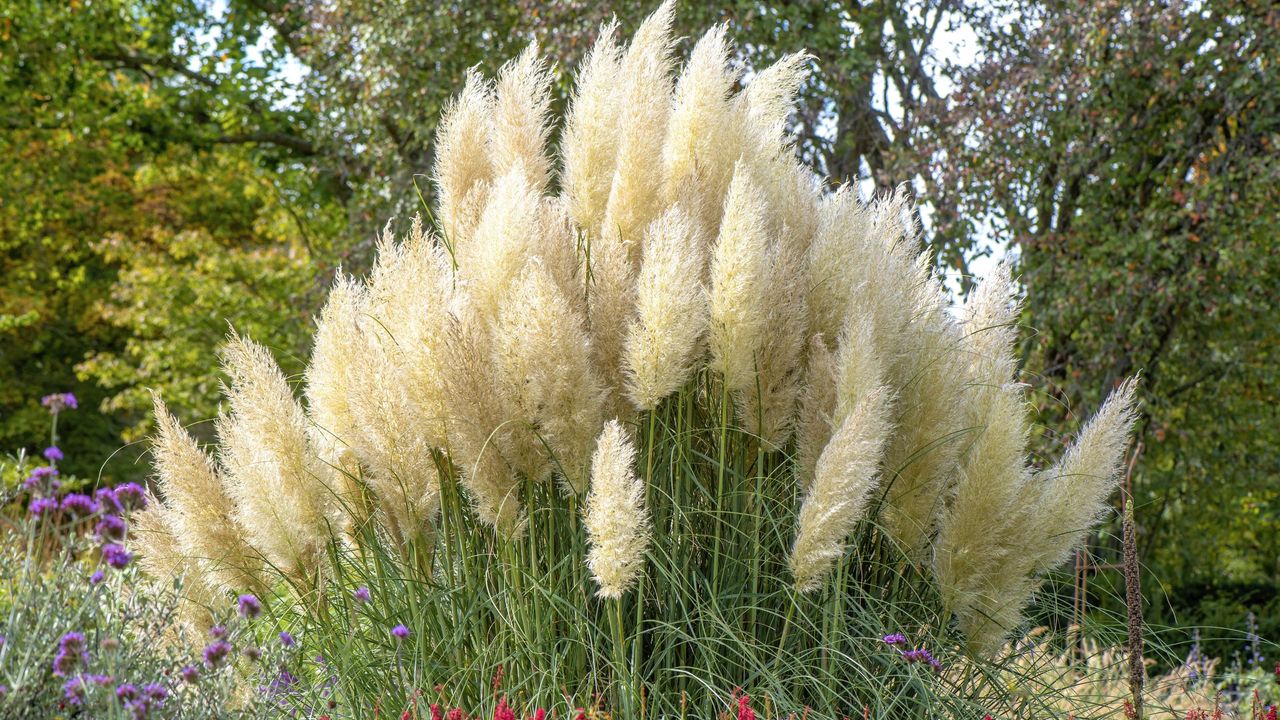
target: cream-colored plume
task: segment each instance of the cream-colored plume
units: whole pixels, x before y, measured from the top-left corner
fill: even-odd
[[[724,25],[717,25],[707,32],[695,46],[677,84],[663,152],[665,171],[665,199],[668,204],[679,203],[701,223],[703,234],[709,242],[715,238],[723,211],[724,199],[733,176],[734,165],[741,155],[741,124],[737,121],[730,95],[741,74],[729,66],[730,49]]]
[[[1023,583],[1030,569],[1028,548],[1009,546],[1009,530],[1017,524],[1031,474],[1025,459],[1029,429],[1024,404],[1023,386],[1013,383],[1014,364],[1011,327],[1018,313],[1008,266],[1002,264],[975,292],[965,310],[965,345],[968,383],[961,404],[966,434],[954,494],[940,525],[934,552],[935,569],[946,608],[955,612],[970,641],[982,646],[1009,628],[991,625],[1002,603],[1015,603],[1020,610],[1022,597],[1009,598],[1010,589]]]
[[[798,591],[807,592],[819,589],[828,574],[844,552],[846,540],[863,517],[876,480],[889,427],[889,406],[887,389],[878,385],[862,396],[851,409],[817,461],[814,481],[800,508],[797,534],[790,558],[790,565]]]
[[[648,228],[644,243],[643,258],[637,282],[636,313],[627,330],[624,360],[628,396],[639,410],[652,410],[664,398],[682,387],[691,376],[701,352],[708,321],[707,295],[703,284],[705,244],[695,220],[678,207],[672,207]]]
[[[738,163],[725,203],[726,208],[712,256],[710,277],[711,283],[709,340],[712,369],[720,374],[728,391],[736,394],[754,390],[756,382],[756,361],[764,340],[763,336],[768,315],[764,290],[767,283],[767,254],[769,246],[765,228],[766,199],[749,175],[746,165]]]
[[[511,466],[513,424],[504,413],[505,401],[497,392],[498,382],[492,363],[491,343],[486,329],[473,311],[464,304],[449,325],[449,338],[446,344],[447,388],[450,399],[449,452],[451,460],[462,469],[462,483],[470,496],[479,519],[509,533],[517,532],[521,526],[522,515],[518,493],[520,482]]]
[[[238,521],[244,526],[250,544],[262,552],[267,561],[286,572],[306,577],[315,576],[332,531],[328,520],[333,496],[323,481],[330,476],[308,442],[308,421],[270,353],[263,347],[232,332],[223,351],[223,368],[231,380],[224,390],[231,412],[218,417],[219,456],[230,493],[236,504]]]
[[[1039,491],[1022,534],[1035,533],[1033,537],[1025,537],[1027,550],[1033,555],[1036,570],[1049,570],[1061,565],[1081,543],[1084,536],[1108,511],[1107,500],[1115,490],[1123,467],[1123,457],[1137,415],[1134,407],[1137,379],[1130,378],[1119,385],[1082,429],[1077,440],[1058,462],[1038,474],[1035,481]]]
[[[154,410],[157,427],[152,446],[152,458],[158,487],[163,492],[169,522],[181,553],[192,560],[209,583],[224,593],[255,592],[262,588],[262,559],[246,542],[244,529],[236,519],[236,510],[212,461],[169,411],[158,394],[153,394]]]
[[[308,432],[312,445],[329,478],[325,484],[335,492],[331,521],[349,537],[367,520],[370,512],[360,481],[360,470],[353,445],[359,439],[360,420],[352,407],[352,399],[363,380],[363,358],[352,348],[364,348],[365,340],[360,328],[364,313],[364,287],[353,278],[340,273],[317,322],[311,359],[305,371],[307,408],[311,421]]]
[[[671,106],[672,83],[670,78],[673,62],[671,28],[674,18],[674,0],[667,0],[641,24],[621,61],[618,153],[604,221],[608,231],[618,233],[634,262],[639,258],[638,249],[646,226],[662,212],[663,164],[661,151]]]
[[[220,591],[207,581],[204,568],[183,549],[173,525],[173,513],[156,496],[148,494],[146,508],[133,514],[130,519],[129,540],[137,554],[139,567],[163,589],[172,589],[178,580],[177,616],[190,638],[203,638],[228,601],[227,593]]]
[[[820,335],[815,335],[809,340],[803,382],[798,406],[796,433],[796,476],[802,498],[807,494],[812,483],[819,457],[833,434],[832,419],[835,412],[837,396],[837,367],[835,355]]]
[[[434,516],[439,500],[439,475],[434,451],[446,444],[445,354],[447,311],[451,300],[452,278],[449,260],[417,221],[405,241],[397,244],[388,228],[378,246],[378,257],[359,309],[359,355],[347,393],[355,420],[351,449],[367,472],[366,480],[374,492],[396,538],[406,539],[421,531]]]
[[[649,520],[644,504],[644,487],[634,470],[636,450],[621,424],[614,420],[606,423],[600,435],[592,462],[590,488],[586,503],[584,520],[590,544],[587,563],[599,587],[598,596],[618,599],[636,583],[643,571],[645,553],[649,538]]]
[[[599,236],[612,185],[617,159],[620,127],[619,118],[623,105],[619,96],[622,79],[622,54],[616,40],[617,20],[602,25],[596,42],[576,74],[575,90],[567,114],[561,146],[564,191],[572,218],[589,236]]]
[[[603,411],[604,393],[594,369],[584,322],[539,260],[532,260],[502,306],[494,333],[494,364],[501,394],[513,401],[518,431],[532,435],[528,441],[549,448],[554,457],[542,459],[545,466],[560,471],[572,493],[584,492],[594,440],[604,420]],[[528,474],[541,474],[532,468],[524,468]]]
[[[487,149],[490,123],[494,105],[492,84],[473,68],[467,74],[463,91],[445,107],[435,135],[435,160],[432,175],[436,189],[437,215],[449,243],[454,247],[466,244],[483,208],[487,188],[494,174],[492,159]]]
[[[519,57],[503,66],[499,73],[495,84],[489,143],[495,176],[501,176],[513,171],[521,172],[529,186],[540,193],[546,189],[551,177],[551,161],[545,150],[550,130],[549,123],[552,75],[544,61],[539,57],[537,44],[530,44]]]

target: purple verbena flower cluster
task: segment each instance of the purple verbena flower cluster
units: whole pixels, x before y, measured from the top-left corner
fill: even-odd
[[[58,644],[58,649],[52,664],[54,676],[66,678],[82,666],[87,666],[89,659],[85,636],[78,632],[68,632],[61,637]]]
[[[55,492],[61,487],[61,483],[57,478],[59,471],[53,466],[39,466],[34,468],[30,474],[24,481],[22,486],[25,491],[38,495],[50,494]]]
[[[256,618],[261,612],[262,608],[261,604],[257,597],[251,594],[243,594],[238,597],[238,611],[241,616],[248,619]]]
[[[52,412],[51,413],[56,414],[66,409],[78,409],[78,402],[76,396],[72,393],[66,392],[64,393],[55,393],[44,396],[41,400],[41,404]]]

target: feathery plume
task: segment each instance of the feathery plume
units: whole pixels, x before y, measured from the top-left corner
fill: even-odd
[[[540,261],[535,258],[529,264],[504,304],[494,331],[494,363],[501,392],[512,401],[516,417],[538,437],[529,439],[536,444],[544,442],[554,455],[559,469],[572,492],[583,492],[593,442],[604,420],[602,412],[603,391],[592,366],[590,347],[582,318],[576,314]]]
[[[729,66],[730,49],[724,25],[717,25],[707,32],[696,44],[677,83],[663,151],[666,203],[681,203],[701,224],[704,236],[710,241],[717,234],[724,205],[724,196],[732,179],[734,166],[741,154],[740,125],[735,116],[730,94],[740,75]]]
[[[587,529],[590,545],[587,563],[599,587],[598,596],[618,599],[635,584],[643,570],[645,552],[649,537],[649,519],[645,508],[643,483],[634,472],[635,448],[620,423],[613,420],[606,423],[600,435],[592,462],[590,488],[586,502],[584,523]]]
[[[652,410],[664,398],[679,389],[691,376],[706,328],[708,317],[706,292],[702,283],[705,243],[694,220],[678,207],[673,207],[652,224],[646,232],[641,268],[637,282],[636,313],[627,330],[624,360],[628,396],[639,410]]]
[[[815,335],[810,339],[807,350],[804,379],[799,400],[796,431],[796,476],[802,497],[807,494],[812,483],[819,457],[833,434],[832,419],[836,405],[836,356],[828,347],[821,335]]]
[[[1119,385],[1110,395],[1099,410],[1085,425],[1076,441],[1057,463],[1038,474],[1036,481],[1040,494],[1029,514],[1031,518],[1022,534],[1028,543],[1023,547],[1034,556],[1036,570],[1049,570],[1065,562],[1087,533],[1107,511],[1106,500],[1116,488],[1123,465],[1123,458],[1137,415],[1134,407],[1137,379],[1131,377]]]
[[[710,330],[711,367],[722,375],[727,389],[734,394],[754,389],[756,361],[768,315],[763,292],[767,270],[765,263],[768,244],[764,222],[765,198],[748,175],[745,165],[738,163],[725,203],[726,209],[711,261]]]
[[[175,581],[180,580],[178,595],[178,618],[191,637],[202,637],[213,624],[215,611],[225,602],[226,593],[220,592],[207,582],[199,564],[185,553],[172,526],[172,514],[157,497],[149,496],[145,509],[135,513],[130,520],[130,540],[137,552],[139,567],[161,587],[173,588]]]
[[[575,89],[567,115],[561,146],[564,190],[572,219],[592,237],[599,235],[614,177],[619,143],[619,116],[623,107],[620,99],[622,54],[615,37],[618,25],[615,20],[601,26],[598,38],[576,75]]]
[[[262,561],[246,543],[244,530],[235,518],[235,506],[225,489],[212,461],[169,411],[158,394],[152,394],[157,427],[152,446],[153,465],[159,487],[164,493],[167,513],[178,547],[185,556],[193,560],[212,585],[225,593],[248,590],[255,591],[261,588]]]
[[[379,243],[378,258],[370,277],[360,318],[360,357],[347,392],[356,421],[353,452],[367,470],[367,480],[400,538],[407,538],[418,532],[436,512],[439,498],[439,479],[434,450],[445,445],[444,345],[447,340],[445,310],[451,301],[452,279],[449,261],[417,220],[405,241],[397,244],[388,227]]]
[[[474,68],[468,71],[462,92],[445,107],[435,135],[435,159],[432,174],[437,196],[437,216],[451,246],[465,245],[479,217],[487,187],[494,174],[491,158],[486,149],[494,103],[492,84]]]
[[[543,210],[539,193],[528,181],[525,173],[518,166],[497,178],[474,235],[472,246],[459,251],[460,275],[465,279],[471,305],[484,323],[489,326],[495,321],[502,306],[502,301],[520,275],[529,258],[539,254],[543,232]]]
[[[625,380],[623,366],[626,330],[636,309],[636,271],[631,260],[629,248],[617,231],[606,226],[599,237],[590,242],[589,256],[590,260],[588,295],[588,311],[595,364],[607,390],[606,416],[630,417],[631,407],[624,396]]]
[[[230,494],[236,503],[237,517],[247,532],[249,544],[260,550],[268,561],[290,573],[313,574],[320,564],[329,535],[330,495],[323,483],[325,470],[309,445],[306,418],[270,353],[265,348],[232,332],[223,351],[223,367],[231,382],[223,388],[231,412],[220,416],[217,423],[221,460]]]
[[[618,232],[633,261],[638,260],[638,247],[646,227],[662,210],[663,166],[661,150],[671,107],[673,51],[671,28],[674,18],[674,0],[667,0],[641,24],[622,59],[619,79],[621,104],[618,153],[604,221],[609,230]]]
[[[550,130],[549,120],[552,76],[548,67],[539,57],[537,43],[531,43],[516,59],[505,64],[499,71],[494,92],[495,98],[491,116],[489,150],[491,154],[495,177],[517,170],[522,172],[528,185],[539,193],[545,190],[551,178],[551,162],[546,153],[546,145]]]
[[[353,448],[359,437],[360,422],[351,404],[351,398],[362,382],[363,359],[352,348],[363,348],[365,341],[360,329],[364,308],[364,288],[350,276],[339,273],[317,323],[311,358],[305,372],[305,394],[309,415],[308,436],[327,477],[326,484],[334,494],[331,522],[349,536],[369,515],[358,478],[360,471]]]
[[[844,553],[845,541],[864,514],[869,497],[876,484],[875,480],[889,427],[889,403],[886,389],[878,385],[861,397],[844,419],[817,461],[814,482],[799,512],[798,531],[790,559],[790,565],[798,591],[809,592],[819,589],[834,565]]]
[[[938,578],[945,608],[954,612],[974,648],[983,648],[1018,622],[1024,591],[1029,591],[1030,556],[1024,547],[1010,546],[1010,529],[1019,522],[1020,508],[1031,474],[1024,457],[1029,431],[1023,403],[1023,387],[1012,382],[1014,335],[1006,330],[1018,311],[1007,266],[1001,265],[976,291],[965,310],[966,389],[960,404],[968,442],[959,461],[955,491],[940,524],[934,552],[934,572]]]
[[[471,498],[474,509],[480,520],[510,534],[516,534],[523,525],[518,493],[519,481],[508,460],[513,445],[512,424],[507,422],[504,402],[496,390],[498,383],[492,364],[491,340],[476,314],[464,301],[449,324],[446,344],[447,390],[450,399],[449,438],[449,455],[462,469],[461,481]]]

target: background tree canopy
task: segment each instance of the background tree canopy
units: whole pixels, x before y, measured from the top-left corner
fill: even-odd
[[[807,49],[815,67],[793,122],[799,153],[823,173],[857,182],[866,195],[906,183],[920,199],[922,227],[958,292],[986,254],[1011,254],[1030,291],[1023,320],[1036,331],[1023,349],[1025,377],[1038,388],[1044,427],[1071,431],[1119,377],[1142,371],[1144,410],[1133,486],[1154,606],[1207,613],[1226,625],[1244,621],[1240,602],[1198,605],[1201,595],[1242,598],[1256,608],[1273,600],[1280,576],[1277,350],[1280,273],[1275,221],[1280,207],[1280,12],[1268,3],[1240,0],[1146,3],[883,1],[740,2],[686,3],[678,12],[685,53],[697,28],[725,21],[741,42],[738,60],[749,73],[786,52]],[[0,444],[37,450],[44,445],[43,394],[72,389],[83,411],[65,418],[69,470],[114,481],[139,476],[150,389],[159,389],[182,417],[213,418],[219,379],[215,350],[229,323],[272,346],[290,372],[307,352],[312,317],[337,267],[359,271],[368,261],[374,235],[389,220],[402,224],[429,201],[432,139],[438,114],[471,65],[490,71],[534,40],[559,63],[560,110],[575,65],[603,21],[615,12],[628,33],[655,3],[620,0],[609,6],[582,0],[406,3],[371,0],[0,0],[0,418]],[[1068,438],[1046,431],[1038,441],[1054,451]],[[1114,548],[1100,540],[1096,555],[1105,564]]]

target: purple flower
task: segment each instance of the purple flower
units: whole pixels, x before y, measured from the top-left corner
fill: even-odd
[[[62,509],[78,516],[89,516],[99,511],[99,504],[87,495],[76,493],[71,493],[64,497],[61,504]]]
[[[100,539],[118,541],[123,540],[126,532],[126,524],[123,519],[115,515],[104,515],[98,522],[95,527],[95,532]]]
[[[234,648],[227,642],[219,639],[211,643],[204,649],[203,654],[205,663],[211,668],[217,669]]]
[[[49,466],[40,466],[34,468],[23,484],[23,489],[29,492],[53,492],[60,488],[61,483],[55,479],[59,473],[55,467]]]
[[[139,689],[134,685],[130,683],[125,683],[118,686],[115,691],[116,698],[125,701],[132,700],[138,698],[140,694]]]
[[[117,569],[125,569],[134,556],[121,545],[114,543],[109,543],[102,546],[101,552],[103,558],[108,565]]]
[[[241,616],[248,619],[256,618],[260,613],[262,608],[259,600],[253,594],[244,594],[239,596],[238,601],[238,611]]]
[[[156,683],[150,683],[143,686],[142,691],[143,695],[152,701],[163,702],[168,696],[168,690],[162,684]]]
[[[366,603],[370,601],[371,597],[370,592],[367,586],[361,586],[354,591],[354,596],[355,600],[361,603]]]
[[[68,704],[74,706],[78,706],[82,704],[86,687],[81,677],[75,677],[66,681],[63,686],[64,695]]]
[[[76,396],[73,393],[67,392],[65,393],[56,393],[44,396],[41,401],[41,404],[55,414],[65,409],[78,409],[78,404]]]
[[[409,637],[410,631],[404,624],[397,624],[391,631],[391,635],[400,640],[403,640]]]
[[[95,491],[94,496],[95,500],[99,503],[103,513],[110,515],[117,515],[121,513],[123,509],[114,491],[110,488],[101,488]]]
[[[97,570],[92,573],[89,580],[90,585],[95,585],[99,584],[103,581],[105,576],[102,570]]]
[[[139,510],[146,508],[146,497],[144,489],[136,483],[130,482],[114,487],[114,493],[117,503],[126,510]]]
[[[190,684],[195,684],[199,679],[200,674],[198,668],[191,665],[187,665],[181,669],[180,673],[184,681]]]
[[[65,677],[73,673],[81,664],[87,665],[89,661],[86,642],[84,635],[77,632],[68,632],[61,637],[58,644],[58,650],[52,664],[55,677]]]
[[[941,665],[926,648],[919,648],[911,650],[903,651],[901,654],[902,658],[908,662],[928,663],[934,671],[941,671]]]
[[[255,662],[259,660],[261,656],[261,652],[258,648],[250,646],[243,649],[242,654],[248,659]]]
[[[56,446],[49,446],[43,452],[43,456],[48,460],[52,462],[61,461],[64,457],[63,452]]]
[[[273,698],[290,694],[298,684],[298,678],[291,673],[286,668],[281,668],[278,674],[267,686],[261,689],[269,696]]]
[[[7,687],[0,683],[0,699],[3,699],[7,695],[8,691]]]
[[[902,633],[895,633],[884,636],[882,639],[884,643],[891,646],[902,645],[907,642],[907,638]]]
[[[40,497],[32,499],[28,506],[28,510],[30,514],[37,517],[50,514],[56,511],[59,505],[57,499]]]
[[[279,637],[281,644],[285,647],[295,647],[295,639],[290,633],[286,631],[279,632]]]
[[[211,639],[222,639],[226,637],[227,633],[226,627],[222,625],[215,625],[208,630]]]

